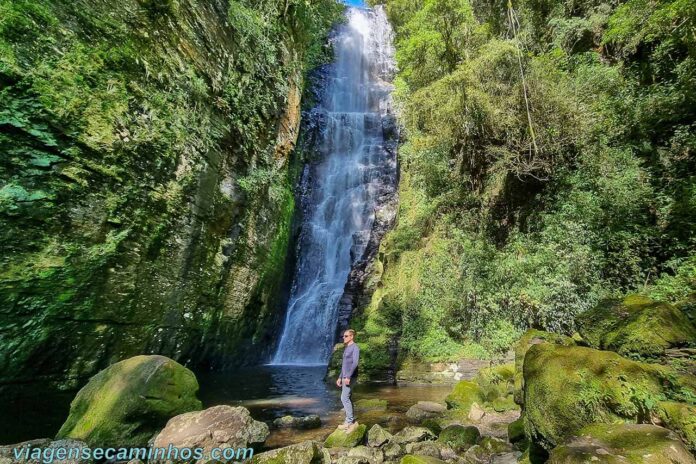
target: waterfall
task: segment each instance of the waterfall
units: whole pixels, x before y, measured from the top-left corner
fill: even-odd
[[[340,26],[334,38],[335,61],[329,69],[321,103],[311,112],[315,125],[321,128],[312,148],[318,160],[308,165],[303,176],[302,204],[303,220],[299,237],[296,266],[282,334],[272,364],[327,364],[335,340],[340,300],[352,269],[365,255],[367,247],[374,245],[375,230],[381,220],[380,210],[385,202],[396,195],[396,155],[389,134],[395,130],[391,110],[391,82],[394,72],[392,32],[382,6],[373,10],[354,8],[347,9],[347,23]]]

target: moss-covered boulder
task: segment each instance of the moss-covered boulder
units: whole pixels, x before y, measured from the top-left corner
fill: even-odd
[[[465,451],[479,441],[481,435],[478,429],[473,426],[455,425],[451,425],[443,429],[438,438],[439,442],[446,444],[456,451],[461,452]]]
[[[446,403],[449,409],[459,409],[462,413],[467,414],[473,403],[481,403],[485,402],[485,393],[477,383],[471,381],[463,380],[456,384],[453,390],[446,398]]]
[[[433,457],[429,456],[413,455],[406,455],[401,459],[400,464],[445,464],[445,462],[440,459]]]
[[[198,384],[194,374],[178,363],[164,356],[150,355],[141,355],[116,363],[92,377],[86,386],[80,390],[71,404],[69,416],[58,433],[57,438],[69,438],[83,441],[92,446],[137,446],[146,444],[153,435],[162,428],[172,416],[202,408],[201,402],[196,398]]]
[[[525,426],[528,437],[548,450],[562,443],[579,430],[592,423],[633,422],[646,422],[660,400],[696,395],[696,379],[692,376],[681,376],[665,366],[635,362],[622,357],[616,353],[575,346],[561,346],[545,343],[530,347],[525,359],[524,366],[525,388],[524,392]]]
[[[684,403],[669,401],[660,402],[657,408],[657,414],[659,418],[667,428],[674,430],[681,438],[692,452],[696,453],[696,406]]]
[[[649,424],[595,424],[582,429],[577,436],[571,438],[568,442],[553,449],[550,453],[547,464],[578,464],[593,463],[622,464],[626,463],[635,464],[696,464],[696,460],[688,451],[677,437],[667,429]]]
[[[360,424],[349,433],[338,428],[327,437],[324,443],[324,447],[348,447],[348,448],[356,446],[362,443],[364,439],[367,430],[367,426],[363,424]]]
[[[671,304],[654,301],[647,297],[639,295],[630,295],[621,301],[605,301],[578,317],[577,322],[579,333],[588,344],[595,348],[614,351],[624,356],[633,357],[656,357],[664,354],[665,350],[673,347],[696,346],[696,328],[684,313]]]
[[[563,335],[533,329],[529,329],[524,333],[515,346],[514,399],[518,405],[523,405],[523,390],[524,386],[523,369],[524,359],[530,347],[542,343],[550,343],[565,346],[572,346],[577,343],[571,338]]]
[[[320,444],[312,441],[306,441],[301,443],[258,454],[253,457],[251,461],[252,464],[329,464],[331,459],[327,451],[322,448]]]

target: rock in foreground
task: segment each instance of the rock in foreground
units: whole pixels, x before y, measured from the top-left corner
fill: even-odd
[[[547,464],[580,464],[591,463],[624,464],[696,464],[696,460],[688,451],[680,440],[668,430],[657,426],[645,424],[596,424],[582,429],[579,434],[551,451]]]
[[[220,405],[202,411],[190,412],[172,418],[154,440],[153,447],[166,448],[170,445],[179,448],[203,448],[206,455],[214,448],[254,448],[263,444],[269,434],[269,428],[265,423],[254,420],[247,409],[243,407],[234,407],[226,405]]]
[[[359,424],[352,432],[348,433],[338,428],[327,437],[323,446],[330,447],[354,447],[362,443],[366,433],[367,426],[363,424]]]
[[[178,363],[164,356],[152,355],[141,355],[113,364],[90,379],[87,385],[80,390],[71,404],[69,416],[58,433],[57,438],[69,438],[84,441],[92,447],[137,446],[143,445],[175,415],[202,408],[201,403],[196,397],[198,383],[193,373]]]
[[[531,440],[542,445],[548,450],[564,442],[584,427],[593,423],[630,422],[641,422],[645,411],[656,409],[653,398],[668,398],[675,395],[696,395],[696,389],[693,382],[664,366],[635,362],[608,351],[600,351],[584,347],[560,346],[545,343],[531,347],[524,361],[525,394],[524,399],[527,431]],[[673,426],[678,427],[676,419]]]
[[[312,441],[306,441],[301,443],[277,449],[259,454],[254,456],[250,462],[253,464],[330,464],[331,459],[327,451],[321,447],[321,445]]]

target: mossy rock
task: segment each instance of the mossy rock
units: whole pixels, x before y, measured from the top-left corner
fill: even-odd
[[[337,447],[344,447],[349,448],[357,446],[363,442],[367,430],[367,426],[363,424],[359,424],[352,432],[348,433],[340,429],[337,429],[328,436],[323,445],[328,448]]]
[[[655,408],[659,400],[686,394],[696,396],[696,388],[693,377],[679,375],[667,367],[628,360],[615,353],[583,347],[540,344],[529,349],[524,364],[525,393],[524,397],[525,417],[525,426],[528,438],[549,450],[562,443],[579,430],[592,423],[639,422],[646,419],[647,413]]]
[[[367,445],[373,447],[378,447],[384,444],[389,441],[392,436],[393,435],[378,424],[374,424],[367,433]]]
[[[456,451],[461,452],[465,451],[469,448],[477,443],[481,437],[479,430],[475,426],[451,425],[442,430],[437,440],[440,442],[446,444]]]
[[[667,428],[674,430],[686,444],[692,452],[696,453],[696,406],[672,401],[667,402],[660,402],[657,409],[657,414]]]
[[[514,444],[523,441],[525,438],[524,420],[522,416],[508,425],[507,431],[508,435],[508,441]]]
[[[565,346],[572,346],[576,345],[576,341],[569,337],[559,334],[532,329],[529,329],[524,333],[515,346],[514,400],[519,405],[523,405],[523,392],[524,384],[523,371],[524,359],[529,348],[537,344],[545,342]]]
[[[464,380],[457,383],[451,393],[445,399],[448,408],[453,409],[458,409],[467,414],[473,403],[478,403],[480,404],[485,402],[484,392],[478,384],[474,382]]]
[[[269,451],[255,455],[251,460],[251,464],[304,464],[327,463],[331,462],[327,451],[322,449],[319,443],[310,441],[300,443]]]
[[[198,384],[194,374],[178,363],[164,356],[141,355],[116,363],[95,375],[78,393],[72,402],[68,418],[57,434],[57,438],[69,438],[83,441],[92,446],[138,446],[146,444],[151,437],[163,427],[171,417],[187,412],[201,409],[201,403],[196,397]]]
[[[410,454],[405,456],[401,459],[400,464],[445,464],[445,461],[431,456],[411,455]]]
[[[430,430],[424,427],[415,427],[409,426],[404,428],[393,436],[390,442],[401,444],[411,443],[429,440],[434,440],[436,437]]]
[[[647,297],[639,295],[630,295],[621,301],[605,301],[578,317],[577,322],[580,335],[594,348],[614,351],[624,356],[639,358],[657,357],[663,355],[666,349],[674,347],[696,346],[696,328],[684,313],[671,304],[654,301]]]
[[[387,400],[377,399],[359,399],[354,404],[355,409],[357,412],[378,411],[386,411],[388,404]]]
[[[577,436],[571,438],[568,442],[553,449],[550,453],[547,464],[583,464],[591,462],[614,464],[695,464],[696,460],[689,452],[681,441],[670,431],[661,427],[647,424],[595,424],[581,429]]]

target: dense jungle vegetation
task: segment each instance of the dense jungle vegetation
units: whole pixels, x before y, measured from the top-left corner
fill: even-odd
[[[386,362],[386,346],[396,338],[405,358],[446,361],[464,355],[485,357],[506,351],[526,326],[572,334],[575,317],[603,299],[637,291],[670,302],[685,302],[696,288],[696,44],[696,3],[689,0],[519,0],[515,1],[443,0],[385,0],[385,5],[396,32],[397,75],[395,97],[404,129],[401,151],[400,209],[397,226],[384,243],[382,285],[358,323],[372,347],[382,347],[383,358],[371,360],[376,364]]]

